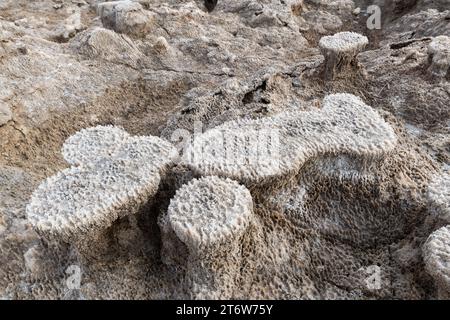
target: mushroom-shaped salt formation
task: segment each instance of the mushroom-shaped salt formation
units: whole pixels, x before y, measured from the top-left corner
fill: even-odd
[[[135,213],[155,194],[158,189],[160,178],[158,171],[154,166],[135,163],[131,164],[124,160],[119,161],[99,161],[92,165],[88,165],[66,169],[49,178],[35,190],[27,207],[28,219],[35,229],[46,238],[62,240],[66,242],[73,242],[79,253],[85,256],[92,256],[105,250],[108,245],[106,238],[106,232],[113,222],[122,217]]]
[[[423,247],[423,256],[426,270],[434,279],[436,283],[438,291],[438,298],[445,299],[450,299],[450,225],[437,230],[430,235]]]
[[[450,37],[442,35],[434,38],[429,45],[428,48],[429,63],[430,65],[429,70],[432,75],[442,78],[446,77],[449,73],[450,67]]]
[[[80,165],[92,163],[102,159],[134,159],[137,161],[148,162],[161,169],[165,169],[177,156],[177,152],[171,143],[157,137],[149,136],[131,136],[120,127],[110,126],[96,126],[79,131],[67,139],[63,145],[62,150],[63,156],[67,162],[73,165]]]
[[[201,175],[216,175],[231,178],[242,182],[249,187],[298,173],[302,166],[312,158],[345,156],[356,163],[373,161],[382,157],[395,146],[397,139],[393,130],[376,112],[357,97],[349,94],[333,94],[324,98],[323,109],[315,111],[282,113],[272,117],[254,120],[242,120],[232,121],[212,129],[194,138],[183,156],[183,161],[197,173]]]
[[[186,269],[186,285],[190,295],[196,298],[230,298],[234,294],[227,288],[233,288],[239,271],[241,260],[240,240],[249,228],[253,216],[253,206],[251,194],[246,188],[235,181],[212,176],[193,180],[179,189],[170,203],[167,214],[160,218],[159,222],[162,233],[163,246],[162,256],[166,263],[180,266]]]
[[[428,187],[428,196],[432,209],[436,210],[438,218],[450,224],[450,173],[446,172],[437,176],[433,179]]]
[[[139,137],[131,136],[120,128],[109,126],[100,126],[80,131],[68,139],[63,148],[64,158],[75,167],[63,170],[45,181],[36,189],[27,208],[28,219],[36,230],[46,238],[61,240],[65,242],[73,242],[80,254],[86,257],[94,257],[108,248],[107,236],[109,227],[119,218],[137,213],[151,199],[158,189],[161,176],[177,155],[176,149],[169,143],[157,137]]]
[[[322,37],[319,42],[320,49],[325,59],[325,79],[327,80],[334,79],[335,75],[341,71],[345,67],[352,66],[356,68],[358,65],[357,56],[365,47],[368,43],[368,37],[352,32],[341,32],[330,36]]]

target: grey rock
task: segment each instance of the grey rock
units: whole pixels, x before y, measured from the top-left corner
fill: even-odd
[[[12,119],[12,112],[9,106],[5,103],[0,102],[0,126],[2,126]]]

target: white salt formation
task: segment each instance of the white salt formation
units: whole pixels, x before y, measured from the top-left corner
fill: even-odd
[[[119,218],[137,213],[142,206],[149,202],[158,189],[161,177],[177,156],[176,149],[169,143],[157,137],[141,137],[131,136],[122,129],[114,126],[99,126],[82,130],[67,139],[63,147],[63,156],[73,167],[62,171],[43,182],[35,191],[27,208],[28,219],[37,230],[45,236],[69,242],[73,241],[81,253],[89,253],[96,246],[100,250],[99,246],[106,245],[101,239],[104,232]]]
[[[142,165],[129,166],[123,161],[99,161],[94,164],[66,169],[44,181],[35,191],[27,208],[28,219],[33,226],[43,234],[66,240],[74,239],[106,229],[118,218],[136,212],[138,207],[156,193],[161,178],[156,168],[151,165]]]
[[[110,157],[112,152],[128,139],[130,135],[120,127],[108,126],[97,126],[95,127],[83,129],[68,138],[64,143],[61,151],[64,158],[70,165],[79,165],[88,164],[105,157]]]
[[[353,32],[341,32],[335,34],[332,36],[326,36],[321,38],[319,42],[319,47],[326,52],[330,52],[343,55],[347,54],[360,52],[368,43],[368,38],[357,33]]]
[[[322,109],[316,111],[283,113],[275,116],[256,120],[242,120],[232,121],[207,131],[201,135],[197,136],[184,155],[184,160],[188,166],[201,175],[215,175],[232,178],[248,185],[253,185],[275,178],[296,174],[309,159],[325,156],[344,154],[351,157],[370,159],[382,156],[394,148],[397,139],[392,129],[376,112],[357,97],[349,94],[334,94],[325,97]]]
[[[446,299],[450,299],[450,224],[433,232],[429,237],[423,247],[423,257],[427,271],[435,280],[438,290],[439,298]],[[431,209],[436,211],[439,221],[450,222],[450,176],[447,171],[433,178],[428,188],[428,193]]]
[[[343,68],[350,66],[357,67],[357,55],[365,48],[368,43],[368,38],[357,33],[353,32],[342,32],[329,36],[322,37],[319,42],[319,47],[325,59],[325,79],[334,79],[337,73],[341,72]]]
[[[181,267],[186,269],[186,285],[192,298],[229,298],[233,296],[229,288],[233,288],[235,279],[238,274],[240,259],[240,240],[248,229],[253,217],[253,206],[251,194],[246,188],[233,180],[211,176],[193,180],[179,189],[171,201],[166,215],[160,219],[159,223],[162,231],[163,246],[162,251],[162,257],[165,262],[171,264],[177,264]]]
[[[175,196],[171,201],[168,211],[168,218],[171,226],[180,240],[193,250],[201,250],[204,248],[216,247],[222,243],[227,242],[232,238],[241,236],[248,226],[252,213],[252,199],[250,193],[246,188],[231,180],[212,176],[192,181],[178,190]]]
[[[444,299],[450,299],[450,225],[437,230],[430,235],[423,248],[423,253],[426,270],[434,279],[438,288],[439,298]]]
[[[147,162],[162,169],[174,160],[177,155],[176,151],[171,143],[157,137],[150,136],[136,137],[131,136],[121,128],[113,126],[97,126],[81,130],[66,140],[62,148],[62,153],[66,161],[73,165],[79,165],[88,164],[105,158],[112,159],[130,160],[133,158],[138,161]]]
[[[434,38],[429,45],[428,48],[429,63],[430,65],[429,70],[431,74],[435,76],[444,78],[449,74],[450,62],[450,37],[442,35]]]
[[[447,172],[443,172],[442,174],[438,175],[433,179],[428,188],[428,197],[432,208],[436,210],[439,217],[440,218],[450,223],[450,174]]]

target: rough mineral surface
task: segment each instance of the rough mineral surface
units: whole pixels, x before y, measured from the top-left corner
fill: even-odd
[[[431,207],[435,208],[439,217],[449,222],[450,222],[450,173],[447,171],[437,175],[432,181],[429,186],[428,191],[429,198],[431,203]]]
[[[152,165],[161,170],[173,162],[177,155],[176,151],[171,143],[157,137],[150,136],[146,137],[141,137],[131,136],[121,128],[112,126],[97,126],[81,130],[67,139],[62,148],[62,153],[66,161],[73,165],[81,165],[95,163],[96,161],[106,159],[132,161],[143,166],[148,165]]]
[[[83,129],[70,137],[66,140],[62,148],[62,153],[64,158],[69,164],[76,165],[80,165],[93,163],[98,159],[108,157],[127,140],[130,138],[129,134],[121,128],[110,126],[98,126],[84,129]]]
[[[341,32],[330,36],[326,36],[321,38],[319,42],[319,47],[325,52],[332,52],[336,54],[354,54],[362,50],[369,42],[367,37],[354,32]]]
[[[450,297],[450,225],[439,229],[432,233],[425,244],[423,248],[424,261],[428,272],[435,280],[440,290],[443,297]]]
[[[9,106],[5,104],[0,102],[0,126],[1,126],[5,124],[12,119],[12,114],[11,110]]]
[[[129,166],[125,161],[116,161],[110,162],[106,161],[80,167],[66,169],[48,179],[35,191],[27,208],[28,219],[33,226],[41,232],[45,234],[55,235],[64,239],[78,238],[91,231],[105,229],[120,217],[138,211],[132,206],[139,206],[146,202],[148,198],[155,194],[158,188],[160,177],[156,169],[152,166],[138,165]]]
[[[114,30],[120,33],[125,33],[138,36],[146,33],[150,31],[151,19],[151,15],[149,11],[144,10],[140,3],[136,1],[125,0],[123,1],[114,1],[99,3],[97,6],[97,12],[101,19],[103,26]]]
[[[320,39],[319,43],[319,47],[325,59],[325,80],[333,79],[336,74],[342,72],[345,67],[353,66],[355,70],[358,66],[357,55],[368,45],[369,41],[367,37],[354,32],[342,32],[334,34],[333,36],[325,36]]]
[[[449,73],[450,65],[450,37],[442,35],[434,38],[429,45],[428,50],[429,57],[430,63],[430,70],[433,74],[441,77],[445,77]]]
[[[84,129],[69,137],[64,144],[62,152],[67,162],[76,166],[64,170],[49,178],[36,189],[27,207],[27,217],[32,226],[42,235],[47,238],[73,242],[82,256],[93,252],[97,254],[108,247],[107,230],[118,219],[135,214],[150,201],[158,190],[161,176],[173,162],[177,154],[172,145],[157,137],[141,137],[131,136],[121,128],[110,126],[99,126],[91,128]]]
[[[198,180],[194,180],[188,184],[179,189],[169,205],[168,212],[168,219],[172,228],[181,241],[195,250],[200,250],[204,247],[216,247],[222,243],[227,242],[236,237],[240,237],[248,226],[251,218],[253,205],[250,193],[245,187],[241,186],[235,181],[222,179],[215,177],[208,177]]]
[[[397,141],[393,129],[375,112],[357,97],[349,94],[336,94],[325,97],[322,109],[315,111],[292,113],[280,113],[273,117],[254,120],[239,120],[227,123],[212,129],[199,136],[194,138],[192,145],[187,148],[185,155],[186,164],[202,175],[218,175],[228,177],[251,184],[260,183],[264,180],[276,178],[281,179],[290,173],[294,176],[304,164],[312,158],[343,154],[353,157],[376,157],[393,149]]]
[[[450,33],[448,0],[367,1],[357,0],[247,0],[144,0],[114,1],[92,0],[1,0],[0,5],[0,299],[169,299],[192,298],[290,299],[435,299],[447,297],[444,276],[449,274],[445,258],[448,229],[448,173],[450,161],[450,87],[446,44]],[[186,200],[202,199],[194,208],[204,208],[210,214],[195,219],[196,214],[180,216],[189,227],[172,228],[168,215],[171,204],[186,187],[217,179],[219,189],[210,188],[197,197],[186,195]],[[174,231],[209,229],[223,235],[224,208],[234,208],[232,218],[240,205],[245,218],[220,245],[197,247]],[[343,34],[359,34],[343,54],[319,44]],[[206,142],[206,157],[195,162],[175,161],[175,148],[185,160],[195,140]],[[235,159],[231,166],[220,157],[222,144],[217,135],[223,131],[231,143],[224,149]],[[48,236],[50,223],[69,232],[74,240]],[[206,207],[212,190],[218,205]],[[240,204],[231,204],[232,195],[242,199]],[[379,6],[381,16],[372,13],[373,5]],[[37,213],[28,219],[27,206]],[[152,186],[160,175],[157,192]],[[122,196],[113,206],[112,197]],[[35,227],[42,222],[43,232]]]
[[[162,233],[162,248],[161,255],[166,264],[175,266],[185,272],[183,284],[180,291],[185,296],[191,298],[204,298],[213,299],[233,297],[238,283],[240,266],[245,263],[241,248],[243,237],[251,234],[250,225],[254,222],[252,197],[249,191],[245,187],[234,181],[213,176],[193,180],[179,189],[170,203],[166,216],[161,216],[159,222]]]

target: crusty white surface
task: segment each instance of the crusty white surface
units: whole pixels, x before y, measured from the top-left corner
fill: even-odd
[[[430,235],[423,248],[423,253],[425,265],[428,272],[435,280],[439,287],[443,288],[444,292],[450,292],[450,225],[437,230]]]
[[[168,210],[168,217],[171,225],[178,238],[189,247],[199,250],[201,248],[212,247],[224,241],[230,241],[242,235],[248,226],[253,212],[252,198],[249,191],[244,187],[235,181],[212,176],[199,179],[195,179],[190,182],[179,189],[174,197],[171,201]]]
[[[330,52],[340,53],[360,51],[363,48],[368,44],[368,39],[367,37],[354,32],[341,32],[335,34],[331,36],[325,36],[320,39],[319,43],[319,47],[323,50],[332,51]]]
[[[297,172],[308,159],[321,155],[330,154],[346,154],[369,157],[378,156],[393,149],[397,141],[394,131],[373,109],[368,106],[359,98],[350,94],[335,94],[325,97],[322,109],[317,111],[284,113],[271,117],[255,120],[242,120],[232,121],[207,131],[196,137],[184,155],[184,161],[197,172],[206,175],[217,175],[227,177],[252,184],[267,179]],[[259,152],[265,148],[269,151],[265,153]]]

